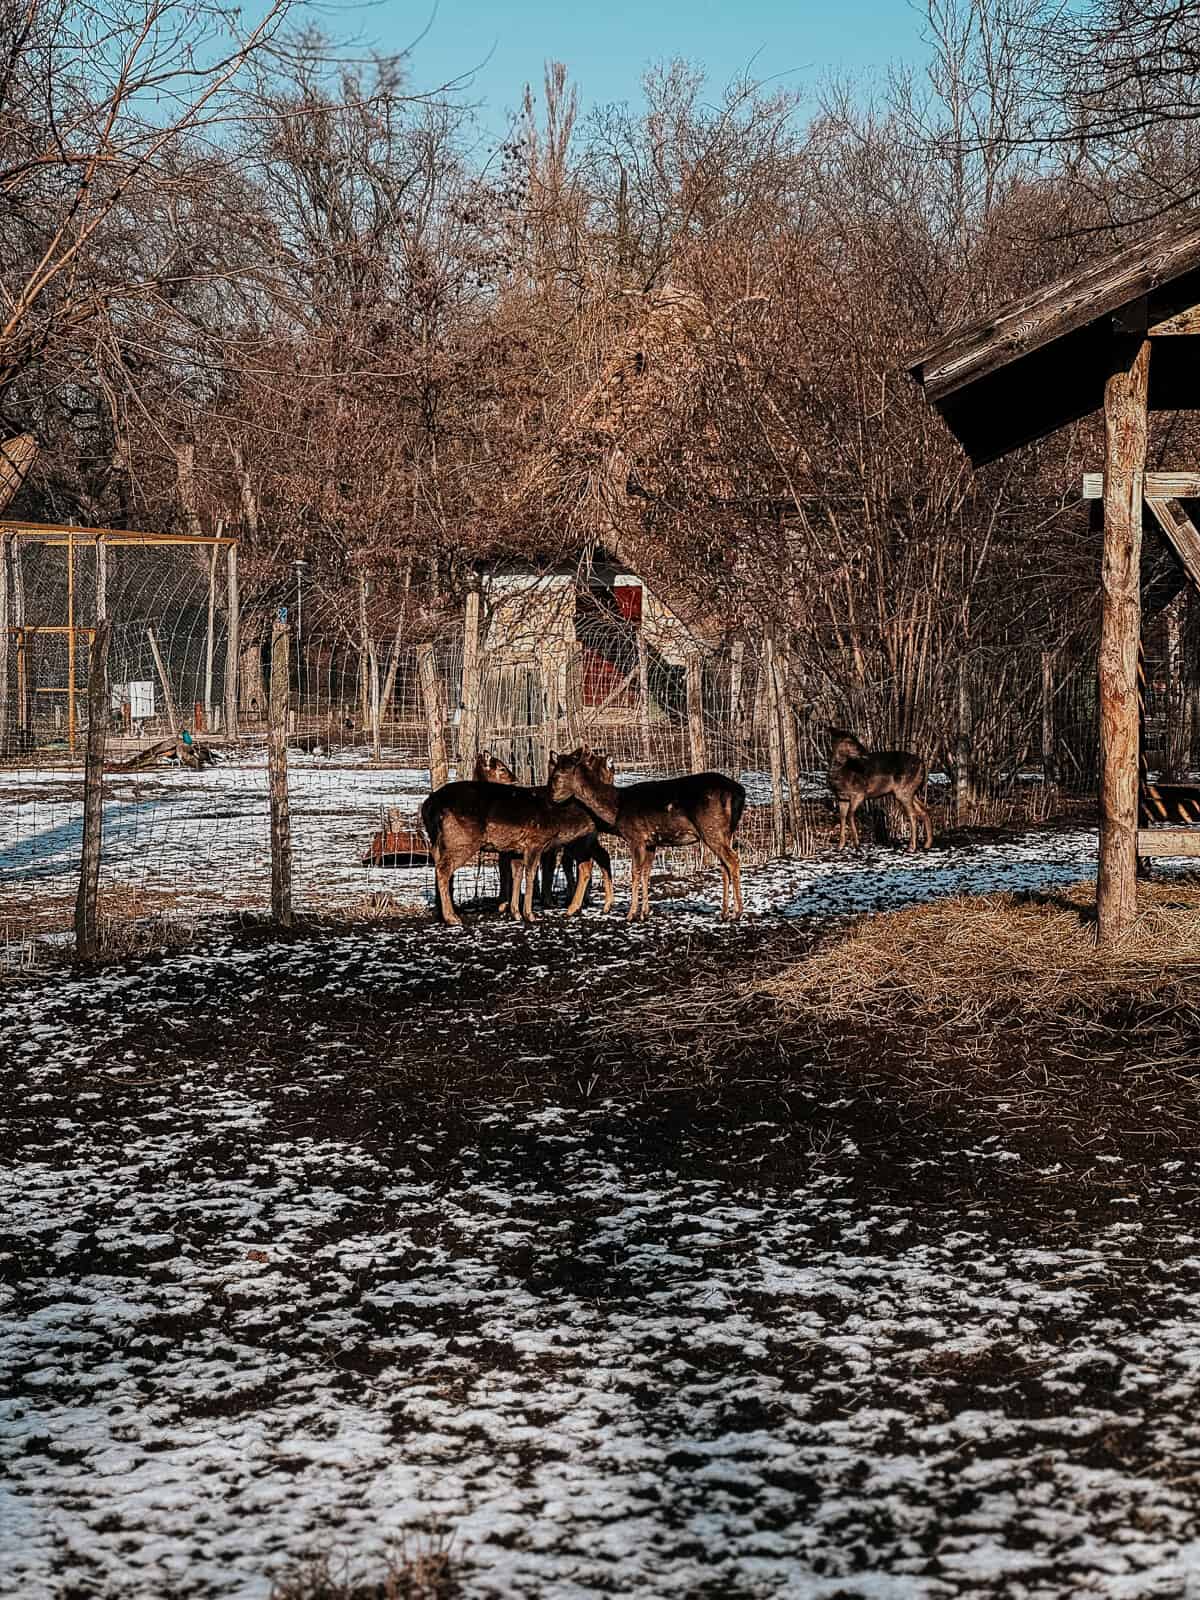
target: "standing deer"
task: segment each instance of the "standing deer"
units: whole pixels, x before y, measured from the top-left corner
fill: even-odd
[[[537,921],[531,905],[536,874],[544,851],[571,843],[595,832],[595,820],[582,806],[551,803],[546,789],[494,782],[458,781],[444,785],[424,800],[420,815],[434,857],[440,909],[447,925],[462,925],[452,900],[452,874],[475,857],[484,846],[519,859],[525,877],[521,915],[526,922]],[[580,908],[591,874],[591,858],[581,864],[576,892],[565,913],[572,916]],[[514,869],[513,915],[516,914],[518,875]]]
[[[610,911],[613,899],[613,885],[610,853],[602,846],[594,832],[561,847],[569,906],[574,907],[574,897],[578,890],[580,870],[584,862],[588,861],[588,877],[584,883],[584,898],[589,887],[592,866],[599,865],[604,886],[604,912]],[[473,781],[512,785],[517,783],[516,776],[504,762],[489,752],[480,752],[476,757],[473,772]],[[520,885],[514,883],[514,857],[504,853],[499,859],[500,892],[499,907],[514,917],[518,915],[517,901]],[[550,846],[544,855],[541,866],[541,903],[544,910],[552,905],[554,879],[560,850],[559,846]],[[606,779],[611,782],[614,776],[611,762],[603,757]]]
[[[848,826],[856,848],[860,845],[855,813],[863,801],[893,794],[904,811],[910,830],[909,854],[916,852],[919,826],[924,835],[924,849],[931,847],[933,835],[930,813],[919,791],[924,787],[927,776],[926,764],[919,755],[900,751],[869,751],[850,731],[830,727],[829,732],[833,741],[827,780],[837,801],[840,820],[839,851],[844,851]]]
[[[732,842],[745,807],[746,793],[741,784],[719,773],[709,772],[642,782],[619,788],[604,777],[594,753],[584,748],[554,758],[547,789],[553,801],[577,801],[628,844],[632,860],[632,895],[627,921],[639,919],[639,890],[642,921],[649,917],[648,884],[656,848],[701,842],[718,857],[722,871],[722,919],[727,919],[730,888],[733,894],[735,916],[741,916],[740,862]]]

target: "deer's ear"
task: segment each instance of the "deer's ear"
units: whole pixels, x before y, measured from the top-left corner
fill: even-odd
[[[559,754],[552,750],[548,754],[549,765],[553,766],[559,762],[560,758]]]

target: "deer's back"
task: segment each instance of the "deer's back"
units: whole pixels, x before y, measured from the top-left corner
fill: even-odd
[[[425,802],[441,828],[451,825],[466,836],[497,849],[520,851],[535,839],[548,845],[567,843],[595,830],[592,817],[577,803],[551,804],[544,788],[477,781],[462,781],[444,785]]]
[[[694,834],[696,819],[706,813],[718,812],[727,817],[735,829],[745,806],[745,790],[741,784],[721,773],[706,772],[667,779],[647,780],[618,789],[617,830],[623,833],[637,832],[665,843],[675,840],[683,841]]]
[[[875,751],[860,757],[851,757],[831,765],[828,776],[831,788],[840,798],[860,793],[869,799],[893,792],[915,790],[924,782],[926,774],[924,760],[915,754],[901,751]]]

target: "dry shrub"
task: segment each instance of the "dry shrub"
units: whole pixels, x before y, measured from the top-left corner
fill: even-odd
[[[385,1557],[381,1571],[368,1577],[355,1576],[350,1558],[323,1553],[307,1560],[272,1585],[271,1600],[458,1600],[462,1590],[447,1542],[437,1536],[418,1543],[402,1542]]]
[[[877,1025],[882,1016],[904,1014],[945,1027],[969,1027],[1003,1015],[1034,1012],[1046,1016],[1075,1009],[1095,1009],[1116,998],[1146,999],[1200,974],[1200,880],[1190,879],[1139,884],[1139,919],[1117,946],[1101,951],[1096,946],[1095,883],[1080,883],[1051,895],[1000,894],[938,901],[858,921],[845,937],[824,947],[807,959],[742,991],[743,998],[768,997],[787,1011],[802,1012],[821,1021]]]

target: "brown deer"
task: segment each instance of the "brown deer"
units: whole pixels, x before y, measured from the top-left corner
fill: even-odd
[[[827,780],[837,801],[840,820],[839,851],[844,851],[848,826],[856,849],[860,844],[855,814],[863,801],[893,794],[907,817],[910,832],[909,853],[916,853],[919,828],[924,833],[924,849],[932,846],[933,834],[930,813],[920,793],[926,783],[927,769],[924,760],[916,754],[900,751],[869,751],[849,730],[829,728],[832,744]]]
[[[531,905],[537,870],[544,852],[580,840],[596,831],[594,818],[581,806],[552,804],[546,789],[496,782],[457,781],[443,786],[426,798],[421,808],[421,822],[429,839],[435,865],[439,902],[444,921],[450,925],[462,925],[452,902],[452,875],[486,847],[519,859],[524,875],[524,891],[521,915],[526,922],[537,921]],[[591,858],[582,862],[575,894],[565,913],[573,916],[581,905],[591,874]],[[513,911],[516,915],[518,875],[514,867]]]
[[[613,885],[610,856],[593,831],[590,836],[573,841],[561,848],[569,909],[578,909],[575,903],[582,863],[588,862],[588,873],[584,883],[584,900],[590,885],[590,877],[593,865],[599,865],[604,888],[604,912],[611,910],[613,898]],[[489,752],[480,752],[476,757],[473,772],[474,781],[513,785],[517,782],[516,776],[504,762]],[[505,853],[499,857],[500,894],[499,909],[518,917],[519,882],[514,882],[514,857]],[[545,910],[553,904],[553,885],[561,847],[551,845],[543,857],[541,867],[541,905]],[[605,776],[611,783],[614,773],[610,762],[603,757],[606,769]]]
[[[661,846],[671,847],[700,842],[716,855],[722,870],[722,919],[728,918],[730,889],[733,895],[735,917],[742,914],[739,859],[732,843],[745,806],[746,792],[741,784],[719,773],[708,772],[661,780],[649,780],[619,788],[603,777],[595,753],[583,748],[554,758],[547,787],[552,801],[578,802],[627,843],[632,857],[632,895],[627,921],[639,919],[645,920],[649,915],[648,885],[655,852]]]

